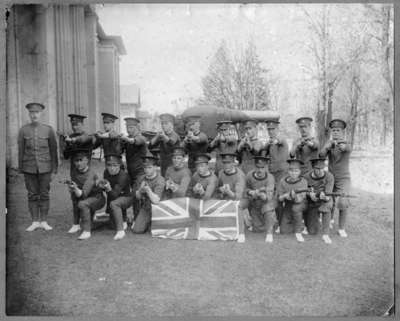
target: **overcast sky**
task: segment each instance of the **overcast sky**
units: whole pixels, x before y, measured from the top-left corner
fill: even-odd
[[[222,40],[226,40],[228,45],[233,51],[238,52],[245,47],[249,38],[253,38],[264,67],[268,68],[283,81],[292,86],[306,76],[302,67],[305,55],[304,43],[305,33],[304,15],[297,4],[261,4],[257,5],[223,4],[108,4],[98,7],[99,20],[107,34],[122,36],[128,54],[121,57],[120,68],[121,84],[137,83],[141,89],[142,107],[147,110],[161,110],[174,112],[173,100],[201,97],[201,80],[206,74],[209,63]]]

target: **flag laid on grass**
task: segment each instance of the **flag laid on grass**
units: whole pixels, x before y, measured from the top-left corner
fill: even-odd
[[[209,200],[205,201],[192,198],[176,198],[160,202],[156,205],[152,204],[152,215],[151,232],[153,237],[177,239],[212,240],[237,240],[239,233],[238,208],[238,201],[222,200]]]

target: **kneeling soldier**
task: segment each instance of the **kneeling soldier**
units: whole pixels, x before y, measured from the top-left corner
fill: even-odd
[[[255,164],[255,169],[246,175],[246,184],[245,195],[249,201],[247,202],[252,224],[252,231],[258,232],[262,232],[266,231],[266,242],[273,242],[273,228],[275,220],[275,205],[274,198],[275,180],[273,174],[268,174],[268,157],[258,156],[254,156]]]
[[[127,223],[126,210],[133,204],[133,198],[130,191],[130,179],[128,173],[124,170],[121,169],[121,157],[118,155],[106,155],[106,168],[103,175],[104,179],[103,181],[99,181],[98,184],[107,194],[107,207],[114,221],[117,233],[114,237],[114,240],[121,240],[125,235],[125,231],[127,227]]]
[[[191,178],[191,173],[189,169],[185,165],[185,158],[184,160],[185,153],[183,147],[175,147],[172,153],[172,161],[173,165],[168,167],[166,171],[165,177],[166,181],[166,192],[165,199],[185,197]]]
[[[230,153],[223,153],[220,154],[222,162],[223,168],[218,175],[218,195],[220,199],[229,200],[236,200],[241,201],[243,197],[243,194],[245,186],[245,176],[241,169],[240,169],[235,166],[235,162],[236,154]],[[244,218],[243,209],[241,206],[239,209],[239,235],[238,242],[245,242],[244,227]]]
[[[196,168],[196,170],[192,177],[188,190],[188,197],[192,197],[198,199],[207,200],[212,198],[214,194],[217,184],[217,177],[210,171],[209,166],[209,162],[211,158],[208,154],[197,154],[194,161]]]
[[[327,142],[320,152],[320,156],[324,157],[328,156],[328,169],[333,174],[334,182],[333,192],[346,194],[350,192],[351,180],[349,168],[350,155],[352,150],[351,145],[345,141],[345,134],[346,122],[340,119],[335,119],[328,123],[331,131],[332,139]],[[347,237],[347,234],[345,230],[345,225],[348,209],[350,205],[349,200],[343,197],[338,197],[333,204],[339,209],[339,225],[338,234],[342,237]],[[334,210],[333,206],[332,213],[332,220],[333,218]]]
[[[98,178],[96,173],[90,168],[89,157],[89,150],[77,149],[74,152],[73,159],[74,167],[71,176],[71,183],[69,187],[73,204],[74,222],[68,233],[75,233],[82,229],[83,231],[79,238],[81,240],[90,238],[91,234],[91,221],[95,211],[101,209],[105,204],[105,199],[101,188],[96,185]]]
[[[151,224],[152,209],[150,204],[157,204],[161,200],[165,186],[165,180],[157,171],[156,163],[158,158],[149,153],[143,158],[144,170],[145,174],[139,181],[138,188],[135,193],[136,198],[140,201],[139,212],[132,227],[133,233],[145,233],[149,228]]]
[[[322,238],[325,243],[330,244],[332,243],[329,235],[329,225],[331,212],[333,203],[331,197],[327,196],[326,194],[332,193],[334,182],[333,174],[324,171],[325,163],[325,158],[316,158],[310,160],[312,168],[304,177],[308,182],[308,186],[311,190],[308,194],[309,198],[307,211],[305,217],[305,223],[309,234],[317,234],[319,229],[319,219],[322,214]]]
[[[306,206],[306,200],[307,182],[304,178],[300,176],[301,172],[301,166],[303,162],[300,160],[294,158],[286,160],[289,164],[288,175],[282,178],[277,187],[278,200],[283,203],[283,211],[280,226],[280,230],[281,234],[290,233],[294,231],[297,241],[304,242],[304,239],[301,233],[303,229],[302,216]]]

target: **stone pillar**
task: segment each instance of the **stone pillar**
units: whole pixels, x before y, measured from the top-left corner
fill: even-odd
[[[57,91],[57,105],[59,130],[65,133],[69,130],[69,121],[67,115],[75,112],[74,93],[73,56],[73,48],[71,32],[70,17],[70,7],[67,5],[57,5],[54,7],[55,23],[56,59]]]
[[[70,7],[71,17],[73,56],[74,93],[75,111],[77,113],[87,115],[88,111],[88,98],[87,83],[86,60],[86,37],[84,9],[83,5],[74,5]]]
[[[18,165],[18,152],[17,145],[18,131],[21,125],[20,98],[19,68],[18,50],[17,31],[17,19],[16,6],[13,6],[10,10],[10,14],[8,20],[6,36],[6,50],[7,48],[6,56],[7,68],[6,91],[7,96],[6,109],[6,136],[7,146],[6,144],[7,152],[6,163],[8,167],[16,168]]]
[[[93,11],[89,10],[85,14],[86,42],[86,61],[87,83],[88,105],[88,109],[87,114],[88,118],[87,125],[89,132],[94,132],[100,129],[100,113],[99,109],[98,86],[98,80],[97,68],[98,64],[97,47],[97,43],[98,41],[96,28],[97,26],[97,16]]]

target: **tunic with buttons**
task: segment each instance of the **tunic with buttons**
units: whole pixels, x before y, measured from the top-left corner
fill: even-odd
[[[58,163],[57,143],[55,134],[53,128],[48,125],[37,123],[31,123],[24,126],[20,129],[18,137],[19,165],[19,169],[23,172],[32,174],[53,172],[57,171]]]

